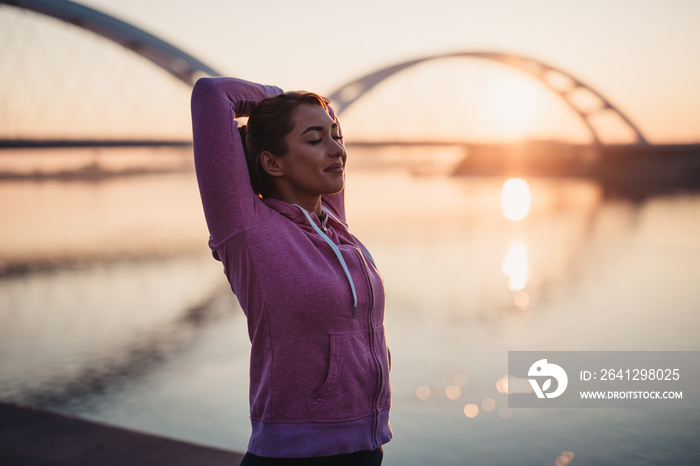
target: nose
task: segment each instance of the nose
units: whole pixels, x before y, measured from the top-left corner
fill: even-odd
[[[345,148],[342,143],[335,139],[331,138],[330,141],[331,141],[331,145],[329,149],[329,155],[332,157],[341,157],[345,155]]]

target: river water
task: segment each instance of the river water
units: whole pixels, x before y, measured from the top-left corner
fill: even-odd
[[[523,195],[503,199],[504,178],[449,178],[423,169],[418,177],[400,163],[385,163],[373,171],[359,161],[355,172],[350,164],[347,186],[347,211],[351,230],[368,246],[381,270],[387,290],[386,326],[393,358],[392,377],[393,399],[391,422],[395,437],[385,448],[385,465],[545,465],[558,464],[603,465],[700,464],[700,411],[696,409],[511,409],[496,383],[507,374],[507,353],[514,350],[700,350],[698,309],[700,266],[700,194],[681,194],[634,201],[606,199],[594,182],[528,178],[530,205],[517,206]],[[0,399],[56,409],[101,421],[226,448],[245,450],[248,436],[247,397],[249,345],[245,320],[218,263],[212,259],[206,246],[207,235],[193,172],[171,174],[118,177],[100,181],[5,181],[0,184],[0,271]],[[506,218],[509,209],[521,209],[519,221]]]

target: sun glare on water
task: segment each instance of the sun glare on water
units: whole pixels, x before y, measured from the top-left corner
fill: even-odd
[[[508,246],[507,252],[502,262],[501,267],[502,273],[508,277],[508,288],[513,291],[521,291],[526,287],[529,277],[529,266],[527,246],[521,240],[514,240]]]
[[[526,181],[518,178],[507,179],[503,186],[501,194],[501,202],[503,213],[509,220],[516,221],[521,220],[527,216],[530,210],[531,201],[530,194],[530,188]]]

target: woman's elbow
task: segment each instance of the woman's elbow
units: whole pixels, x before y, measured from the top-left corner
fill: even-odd
[[[208,94],[212,92],[214,88],[214,83],[212,78],[208,77],[200,77],[195,83],[192,90],[192,98],[193,100],[197,97]]]

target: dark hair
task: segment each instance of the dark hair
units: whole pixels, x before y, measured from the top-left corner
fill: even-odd
[[[302,104],[316,105],[328,110],[329,100],[317,94],[304,91],[291,91],[266,99],[257,104],[252,110],[249,116],[247,125],[239,128],[244,145],[245,153],[252,186],[255,193],[263,197],[268,196],[272,189],[272,183],[270,177],[261,165],[260,156],[261,152],[268,151],[277,156],[285,155],[288,149],[283,138],[292,131],[294,126],[293,115],[297,107]]]

